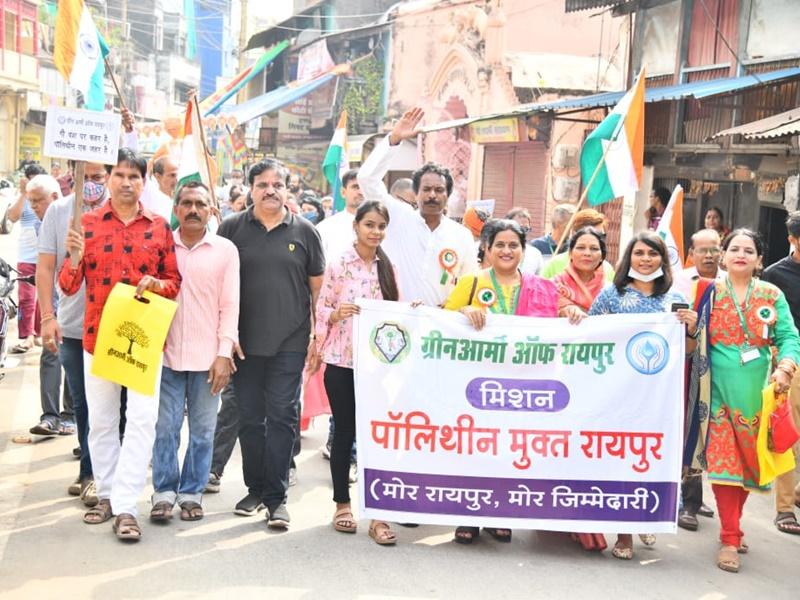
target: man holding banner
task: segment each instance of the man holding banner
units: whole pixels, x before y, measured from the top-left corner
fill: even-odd
[[[91,365],[103,309],[113,287],[119,282],[136,286],[137,296],[148,290],[167,298],[176,298],[180,283],[172,233],[168,223],[143,208],[139,201],[143,188],[147,165],[145,158],[126,148],[120,148],[116,165],[111,168],[109,183],[110,200],[101,207],[82,216],[82,231],[69,230],[66,242],[69,257],[61,268],[58,282],[65,294],[73,295],[86,285],[86,304],[83,329],[84,375],[89,421],[89,444],[99,503],[84,515],[84,523],[101,524],[116,515],[113,529],[119,539],[138,540],[142,536],[137,520],[137,502],[146,482],[147,468],[151,456],[158,412],[160,368],[158,364],[155,391],[151,397],[129,388],[128,393],[126,434],[121,444],[119,439],[120,385],[92,373]]]

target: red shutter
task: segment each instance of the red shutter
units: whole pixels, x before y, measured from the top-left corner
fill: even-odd
[[[531,223],[532,231],[537,232],[544,230],[546,215],[546,200],[547,154],[545,144],[538,142],[526,142],[514,146],[515,153],[514,160],[514,182],[512,202],[505,208],[502,214],[506,213],[513,207],[522,207],[528,209],[531,215]]]
[[[513,190],[514,153],[513,145],[485,145],[484,150],[484,160],[481,199],[495,199],[496,203],[494,217],[501,218],[506,214],[507,208],[511,205]]]

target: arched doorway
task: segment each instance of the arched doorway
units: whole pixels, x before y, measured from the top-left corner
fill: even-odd
[[[434,160],[446,166],[450,171],[454,180],[453,192],[448,203],[448,215],[455,218],[459,218],[463,216],[466,205],[468,183],[470,171],[471,147],[466,128],[455,128],[434,132],[432,143]],[[438,115],[439,122],[469,117],[466,105],[463,99],[456,95],[450,95]]]

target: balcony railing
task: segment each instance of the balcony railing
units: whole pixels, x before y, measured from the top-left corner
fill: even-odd
[[[28,88],[32,90],[38,89],[38,64],[35,57],[19,53],[9,50],[2,49],[0,52],[0,77],[12,80],[22,87]]]

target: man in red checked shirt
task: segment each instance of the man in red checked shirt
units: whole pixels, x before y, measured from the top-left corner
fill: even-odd
[[[146,160],[128,148],[121,148],[108,180],[109,201],[103,206],[82,216],[82,232],[70,230],[66,242],[68,255],[59,273],[58,283],[66,295],[76,294],[85,280],[86,300],[83,338],[85,387],[89,421],[89,445],[99,503],[84,515],[84,523],[101,524],[116,514],[113,529],[119,539],[137,540],[142,536],[137,520],[137,502],[145,485],[147,470],[153,447],[159,404],[160,366],[154,396],[148,397],[129,389],[126,415],[127,423],[123,442],[119,440],[120,386],[91,374],[91,363],[103,307],[114,285],[119,282],[137,286],[137,295],[147,290],[174,299],[179,292],[180,280],[171,228],[165,220],[143,208],[140,201],[146,173]]]

